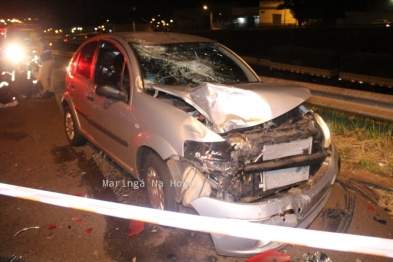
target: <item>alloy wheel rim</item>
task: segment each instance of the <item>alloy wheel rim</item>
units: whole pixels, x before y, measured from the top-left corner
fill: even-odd
[[[66,131],[68,138],[72,140],[74,137],[74,126],[71,113],[67,111],[65,119],[65,123]]]
[[[149,167],[147,171],[147,186],[150,202],[153,208],[157,209],[164,210],[164,195],[163,186],[159,185],[162,184],[162,183],[159,178],[155,169],[151,167]]]

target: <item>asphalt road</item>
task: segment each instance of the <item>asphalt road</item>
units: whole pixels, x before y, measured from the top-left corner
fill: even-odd
[[[209,234],[146,224],[143,232],[135,236],[128,236],[130,221],[83,211],[70,209],[4,196],[0,196],[1,217],[0,222],[0,261],[8,261],[15,253],[18,261],[185,261],[245,261],[245,258],[233,258],[220,256],[215,253]],[[76,148],[68,146],[64,132],[62,114],[58,103],[62,88],[64,72],[62,62],[58,59],[56,75],[57,96],[47,99],[21,100],[18,106],[0,110],[0,182],[10,184],[103,200],[145,206],[144,189],[120,188],[103,188],[102,180],[110,178],[123,179],[132,179],[103,156],[99,150],[90,145]],[[357,194],[353,214],[353,219],[347,233],[388,238],[393,238],[393,217],[376,205]],[[289,253],[292,261],[305,261],[305,254],[312,255],[319,251],[325,254],[333,261],[393,261],[387,258],[346,252],[338,252],[330,250],[317,250],[309,247],[287,246],[281,251]],[[346,191],[339,185],[335,183],[330,200],[321,215],[309,228],[326,230],[326,224],[335,224],[337,220],[327,217],[328,211],[339,211],[339,217],[347,215],[345,201]],[[40,227],[31,229],[14,236],[20,230],[27,227]],[[375,221],[375,217],[387,224]]]

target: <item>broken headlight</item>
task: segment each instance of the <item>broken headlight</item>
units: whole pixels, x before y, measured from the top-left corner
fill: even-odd
[[[328,148],[330,146],[331,142],[331,138],[330,131],[326,123],[325,122],[319,114],[315,113],[314,112],[314,117],[318,124],[322,130],[324,137],[323,146],[324,148]]]
[[[195,166],[202,170],[209,173],[209,172],[218,171],[226,173],[227,171],[231,169],[231,153],[232,149],[230,145],[226,142],[212,142],[210,143],[204,142],[186,141],[184,145],[185,151],[185,158],[193,162]]]

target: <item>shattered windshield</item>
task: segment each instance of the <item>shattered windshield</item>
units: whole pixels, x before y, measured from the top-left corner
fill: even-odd
[[[227,84],[258,82],[259,80],[252,70],[231,52],[220,45],[215,43],[177,43],[175,44],[153,45],[131,44],[138,58],[143,75],[145,88],[148,88],[155,84],[177,86],[194,87],[206,82],[214,83]]]

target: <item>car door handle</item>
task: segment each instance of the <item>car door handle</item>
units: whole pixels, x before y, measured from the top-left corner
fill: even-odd
[[[94,101],[94,96],[93,98],[92,94],[89,94],[85,97],[90,101]]]

